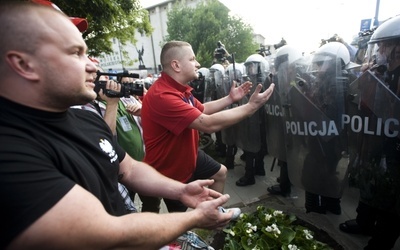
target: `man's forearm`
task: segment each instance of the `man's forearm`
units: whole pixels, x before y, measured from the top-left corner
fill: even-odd
[[[246,104],[232,109],[223,110],[219,112],[209,115],[204,122],[202,129],[197,129],[203,132],[209,133],[213,133],[234,125],[252,115],[259,109],[251,104]],[[201,115],[200,117],[197,119],[201,119]]]
[[[161,214],[149,213],[131,214],[127,216],[132,217],[127,220],[126,216],[117,218],[121,220],[122,229],[125,233],[121,234],[127,236],[122,240],[127,243],[115,247],[126,247],[134,249],[159,249],[176,239],[185,232],[197,226],[199,218],[198,213],[193,211],[189,212],[181,213],[173,213]],[[151,234],[155,237],[148,238]]]
[[[204,103],[204,109],[203,113],[209,115],[213,114],[222,110],[233,103],[233,102],[229,95],[226,96],[217,100],[212,101]]]
[[[156,170],[152,167],[145,163],[138,161],[136,161],[127,155],[124,159],[120,164],[120,182],[125,185],[128,189],[139,193],[145,195],[150,196],[161,197],[171,199],[179,199],[184,185],[180,182],[171,179],[163,175]]]
[[[113,134],[115,135],[116,133],[116,123],[118,106],[118,102],[114,103],[115,102],[113,102],[107,103],[107,107],[103,118],[110,128]]]

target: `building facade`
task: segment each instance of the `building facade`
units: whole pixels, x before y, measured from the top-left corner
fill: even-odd
[[[149,36],[146,36],[138,32],[135,36],[137,40],[137,44],[128,44],[122,47],[118,39],[113,39],[113,54],[104,55],[106,54],[100,56],[100,66],[106,70],[120,72],[124,69],[137,73],[143,78],[147,76],[147,74],[159,74],[161,70],[160,57],[161,51],[163,44],[164,38],[167,34],[167,18],[168,12],[175,6],[173,5],[182,4],[188,7],[195,7],[200,3],[207,1],[208,0],[167,0],[152,6],[146,7],[149,13],[149,17],[151,25],[154,29],[153,33]],[[127,51],[129,59],[134,61],[134,63],[130,65],[124,65],[124,59],[121,50]],[[264,44],[265,38],[261,35],[255,33],[254,38],[259,44]],[[139,58],[139,52],[143,49],[142,59],[144,65],[140,65]]]

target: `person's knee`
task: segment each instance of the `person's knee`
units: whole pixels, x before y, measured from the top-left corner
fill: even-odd
[[[226,180],[227,174],[227,168],[223,165],[221,163],[221,167],[217,173],[212,176],[212,180],[213,178],[214,180],[219,182],[224,181]]]

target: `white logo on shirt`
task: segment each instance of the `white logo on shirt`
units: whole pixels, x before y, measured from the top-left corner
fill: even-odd
[[[112,163],[116,161],[118,157],[110,142],[108,140],[104,139],[100,139],[100,140],[99,144],[101,148],[110,158],[110,162]]]

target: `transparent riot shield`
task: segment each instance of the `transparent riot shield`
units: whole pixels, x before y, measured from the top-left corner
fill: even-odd
[[[216,93],[216,99],[219,99],[229,94],[230,88],[231,87],[227,86],[225,77],[224,72],[222,72],[218,70],[214,71],[211,71],[214,76],[215,87]]]
[[[285,96],[281,95],[279,89],[280,87],[278,78],[276,78],[274,91],[264,107],[265,111],[266,140],[267,142],[269,155],[282,161],[286,161],[286,152],[284,134],[284,121],[283,119],[285,110],[284,110],[283,106],[286,100]],[[267,86],[272,82],[268,80],[266,84]]]
[[[234,68],[232,64],[227,67],[225,74],[224,80],[222,85],[218,92],[223,97],[229,95],[232,84],[235,79],[235,76],[237,77],[236,79],[241,79],[242,75],[242,70],[240,70],[241,65],[236,65],[238,66]],[[239,132],[239,128],[238,124],[235,124],[221,131],[222,141],[225,145],[230,146],[236,146],[237,140],[237,133]],[[238,106],[238,103],[234,103],[230,105],[225,109],[230,109]],[[240,85],[240,82],[236,83]]]
[[[346,175],[348,167],[347,134],[342,123],[342,118],[346,113],[345,105],[346,93],[349,83],[346,79],[347,74],[342,69],[342,64],[340,59],[333,56],[326,56],[318,58],[314,58],[309,65],[309,74],[308,81],[290,88],[288,92],[288,102],[285,107],[284,118],[284,127],[286,146],[286,157],[289,168],[289,178],[294,185],[312,193],[334,198],[340,198],[347,181]]]
[[[371,71],[365,71],[356,81],[351,84],[350,89],[352,100],[350,104],[353,111],[343,118],[344,123],[348,126],[352,140],[349,140],[350,156],[350,176],[354,183],[360,190],[360,199],[371,206],[385,210],[392,210],[396,207],[400,211],[399,201],[400,195],[400,188],[399,184],[400,172],[400,98],[393,92],[389,89],[388,84],[384,82],[384,77],[380,77]]]
[[[261,108],[251,116],[245,119],[238,123],[239,129],[237,146],[243,150],[249,152],[256,153],[260,151],[261,147],[261,123],[263,116],[264,108]],[[240,102],[240,106],[245,104],[248,103],[250,97],[253,93],[260,79],[255,75],[248,75],[247,79],[253,83],[252,88],[249,94],[244,97]]]
[[[264,83],[264,88],[267,89],[272,82],[276,85],[270,99],[266,103],[264,107],[265,109],[265,113],[266,139],[268,147],[268,153],[275,158],[286,162],[286,152],[284,134],[284,111],[283,105],[285,105],[287,101],[287,91],[290,84],[291,78],[290,66],[289,65],[288,56],[287,54],[283,56],[278,56],[275,62],[275,75],[269,75]]]
[[[215,100],[216,92],[216,87],[215,83],[214,74],[213,75],[210,71],[210,74],[206,76],[205,75],[204,86],[204,98],[203,103],[209,102],[210,101]]]

